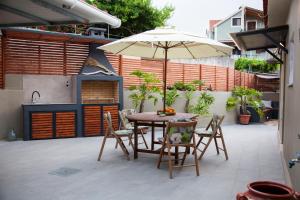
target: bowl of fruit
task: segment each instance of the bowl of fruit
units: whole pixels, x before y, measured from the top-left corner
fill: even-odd
[[[174,108],[170,107],[165,107],[167,108],[163,111],[164,110],[159,110],[157,111],[157,115],[164,116],[169,116],[176,115],[176,112]]]

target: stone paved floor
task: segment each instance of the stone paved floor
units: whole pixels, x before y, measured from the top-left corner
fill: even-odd
[[[0,140],[0,200],[60,200],[93,199],[102,200],[121,199],[140,200],[173,199],[230,200],[235,198],[235,194],[240,191],[245,191],[247,183],[257,180],[272,180],[284,183],[283,170],[277,138],[277,127],[270,125],[251,125],[247,126],[234,125],[223,127],[230,159],[226,162],[223,156],[217,156],[213,145],[200,162],[200,176],[196,178],[194,168],[187,168],[175,171],[173,180],[169,180],[166,164],[163,164],[161,169],[156,168],[157,155],[140,154],[139,159],[127,161],[119,149],[115,151],[112,139],[107,145],[101,162],[96,161],[100,142],[103,138],[98,137],[52,140],[6,142]],[[67,176],[54,175],[59,168],[74,168],[74,174]],[[189,155],[189,160],[193,159]]]

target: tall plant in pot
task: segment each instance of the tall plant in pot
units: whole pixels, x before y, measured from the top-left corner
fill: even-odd
[[[238,106],[240,106],[240,113],[239,120],[241,124],[249,124],[249,123],[251,116],[250,112],[247,110],[247,106],[251,106],[261,117],[263,114],[261,107],[261,99],[262,93],[252,88],[242,87],[243,86],[238,86],[237,88],[236,86],[232,92],[232,96],[227,99],[226,106],[227,111],[235,109]]]
[[[160,82],[159,80],[156,76],[155,74],[151,73],[144,72],[139,70],[135,70],[130,74],[139,78],[140,85],[129,86],[129,90],[132,92],[129,96],[132,102],[134,107],[138,109],[139,113],[144,111],[144,104],[146,100],[152,100],[155,106],[158,100],[158,95],[160,92],[160,88],[156,85]]]

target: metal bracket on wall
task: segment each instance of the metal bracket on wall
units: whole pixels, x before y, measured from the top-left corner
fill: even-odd
[[[274,58],[279,62],[282,64],[283,64],[283,61],[274,53],[268,49],[265,49],[265,51],[266,51]]]

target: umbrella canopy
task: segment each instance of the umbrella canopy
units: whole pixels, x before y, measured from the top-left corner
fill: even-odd
[[[201,37],[191,34],[183,32],[177,31],[172,28],[159,28],[152,30],[148,31],[138,34],[127,37],[99,47],[101,49],[115,54],[133,56],[156,59],[165,59],[164,70],[164,111],[165,109],[166,79],[167,63],[167,59],[194,59],[207,57],[222,56],[226,56],[231,55],[232,47],[226,45],[216,41],[206,38]]]

